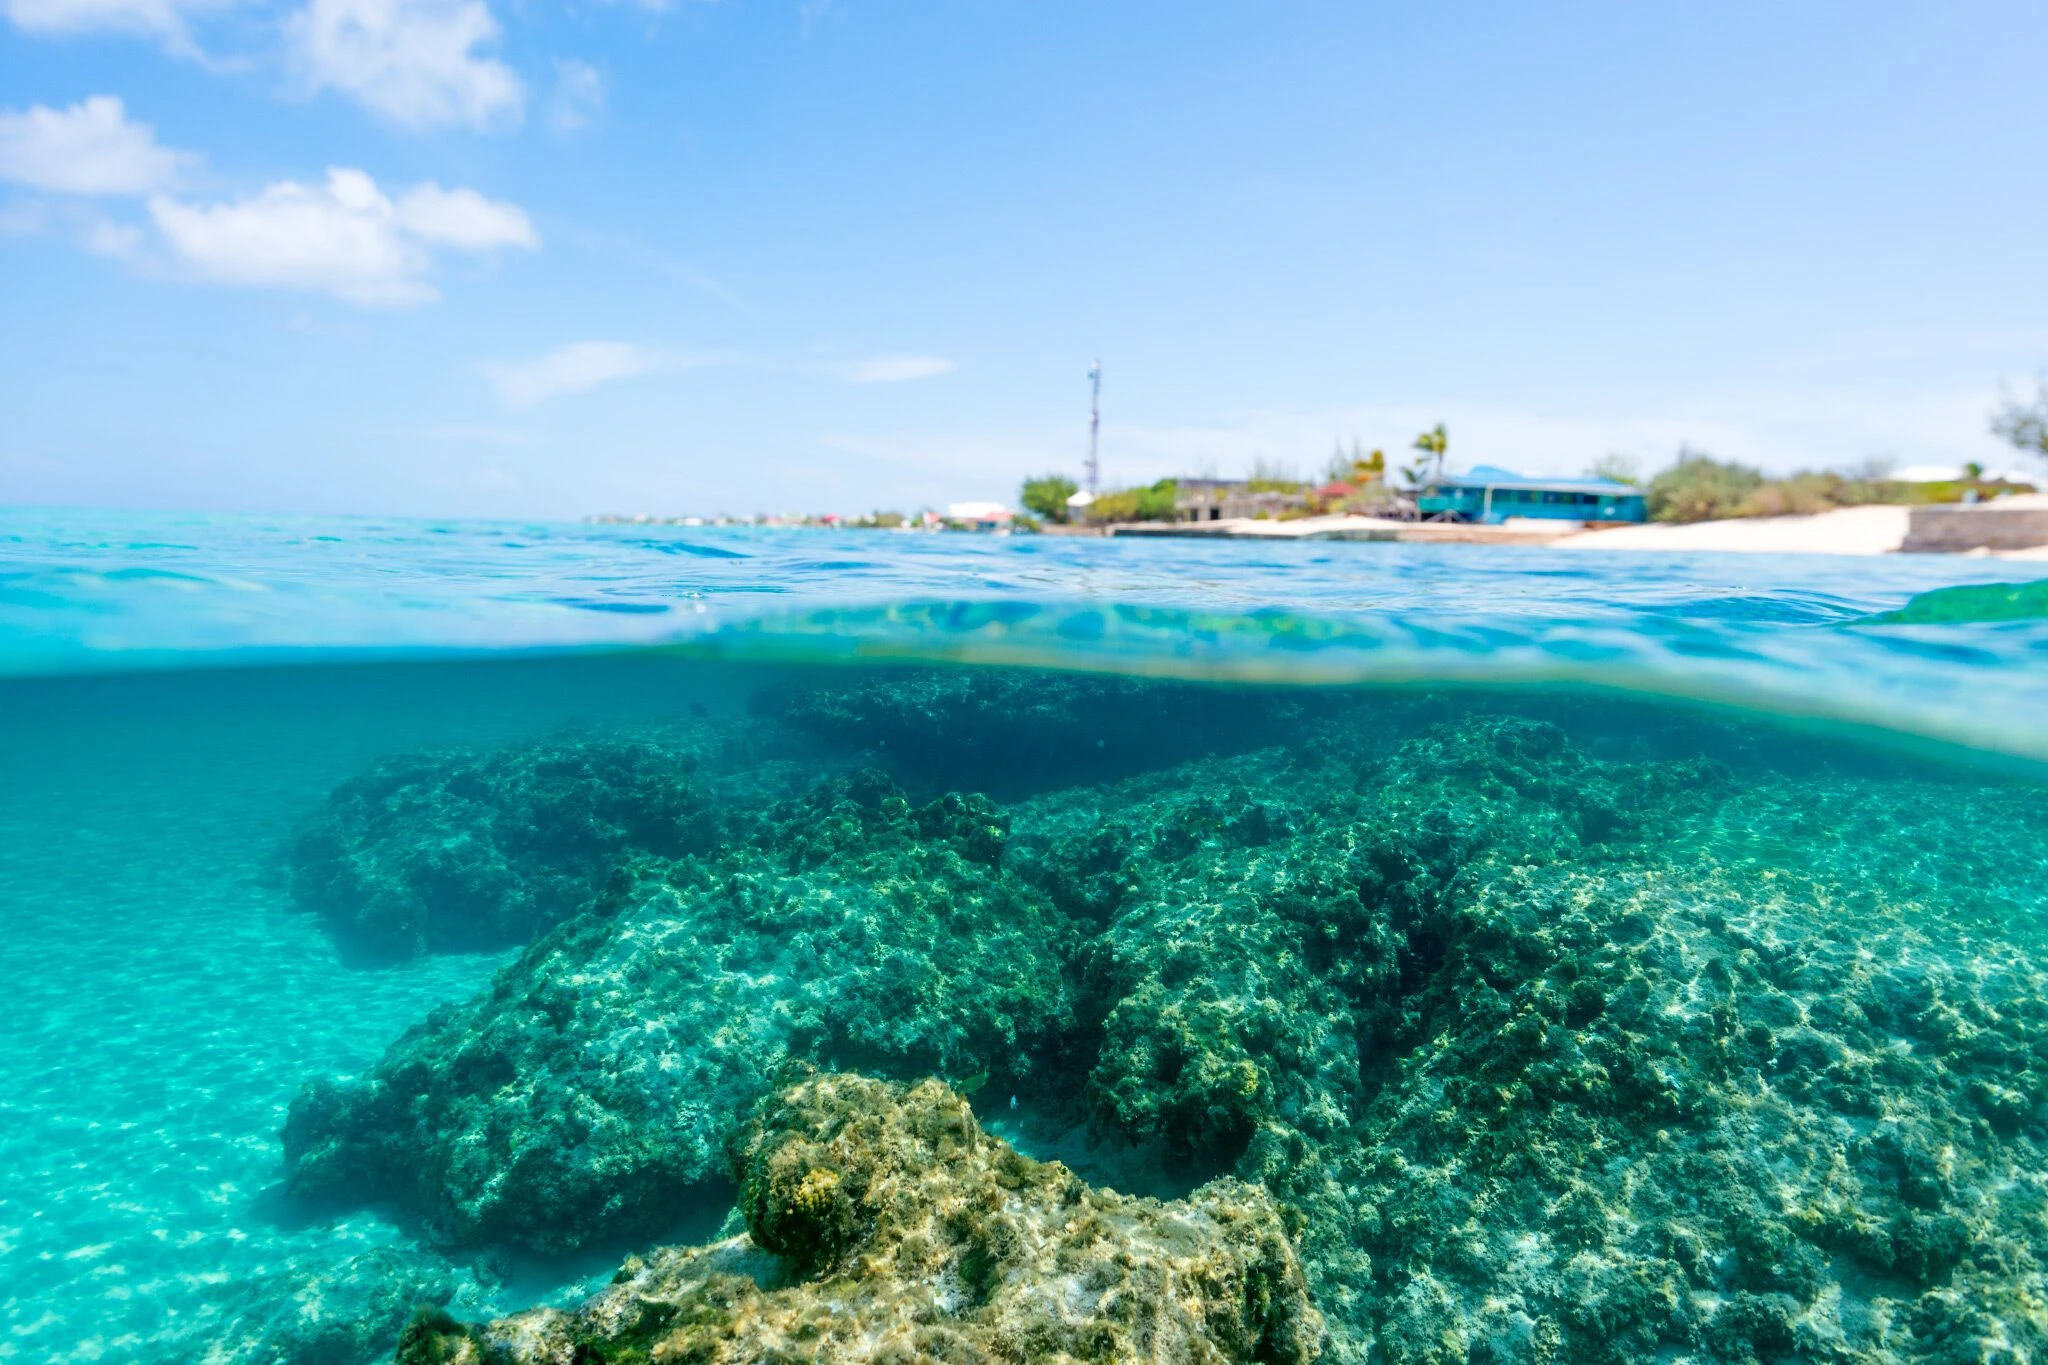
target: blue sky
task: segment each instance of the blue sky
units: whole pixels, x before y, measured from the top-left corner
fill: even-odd
[[[1999,389],[2048,366],[2047,6],[2027,4],[1426,5],[841,0],[0,0],[0,502],[449,514],[861,510],[1010,495],[1025,472],[1080,469],[1090,360],[1103,359],[1105,479],[1244,470],[1256,457],[1313,470],[1339,438],[1399,448],[1427,424],[1449,423],[1452,461],[1570,472],[1613,450],[1657,467],[1683,443],[1767,466],[2017,462],[1985,432]]]

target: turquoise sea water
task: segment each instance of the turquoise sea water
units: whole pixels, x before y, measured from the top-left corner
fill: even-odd
[[[911,804],[985,796],[1008,834],[996,866],[1072,936],[1070,1021],[989,1053],[970,1009],[954,1043],[922,1043],[928,995],[815,1048],[814,1061],[971,1087],[994,1128],[1104,1184],[1168,1194],[1249,1162],[1309,1211],[1304,1253],[1337,1359],[1424,1359],[1402,1335],[1426,1298],[1471,1358],[1514,1358],[1556,1313],[1567,1345],[1605,1338],[1625,1358],[1755,1359],[1776,1337],[1729,1335],[1744,1293],[1782,1313],[1805,1359],[2030,1358],[2040,1347],[2038,1206],[1987,1189],[2038,1179],[2033,1019],[2048,1011],[2038,917],[2048,896],[2048,624],[1859,625],[1929,589],[2026,577],[2016,565],[1943,558],[1718,557],[1355,544],[1255,544],[37,512],[0,512],[0,1361],[382,1359],[415,1299],[474,1321],[588,1292],[629,1250],[710,1235],[731,1195],[697,1166],[574,1216],[545,1201],[489,1214],[391,1176],[287,1177],[287,1115],[311,1082],[369,1073],[410,1028],[438,1048],[494,979],[592,981],[613,942],[574,971],[520,956],[549,926],[603,918],[607,870],[643,853],[706,867],[808,838],[803,792],[875,769]],[[1274,1043],[1322,985],[1244,987],[1283,950],[1212,940],[1159,907],[1280,904],[1260,878],[1408,819],[1371,803],[1398,789],[1417,829],[1477,828],[1504,809],[1544,839],[1470,835],[1444,900],[1565,896],[1551,876],[1593,877],[1657,925],[1714,900],[1758,955],[1836,923],[1926,939],[1874,949],[1900,980],[1936,981],[1985,1050],[1940,1058],[1941,1082],[1886,1066],[1887,1048],[1932,1052],[1928,1001],[1831,1022],[1823,988],[1774,977],[1730,1006],[1765,1049],[1701,1093],[1793,1095],[1782,1132],[1837,1133],[1844,1154],[1831,1205],[1784,1168],[1781,1217],[1811,1266],[1742,1277],[1746,1243],[1712,1247],[1654,1328],[1573,1325],[1556,1284],[1364,1227],[1369,1215],[1309,1191],[1257,1135],[1296,1131],[1338,1163],[1426,1044],[1392,1023],[1347,1025],[1350,1082]],[[1189,946],[1160,989],[1220,983],[1172,1009],[1206,1019],[1274,1098],[1240,1116],[1183,1093],[1198,1065],[1128,1072],[1151,986],[1090,1004],[1108,942],[1123,963],[1168,940]],[[1932,1134],[1960,1152],[1934,1195],[1841,1191]],[[1827,1101],[1782,1060],[1806,1046],[1891,1077],[1879,1100]],[[518,1047],[482,1095],[553,1086],[601,1107],[613,1092]],[[699,1057],[688,1030],[742,1027],[650,995],[639,1005],[666,1056]],[[1966,1245],[1932,1270],[1903,1251],[1855,1252],[1862,1218],[1904,1248],[1955,1222]],[[1644,1209],[1614,1209],[1603,1254],[1652,1264]],[[415,1120],[395,1166],[429,1165],[491,1125],[442,1141]],[[1638,963],[1675,1013],[1712,975],[1690,965],[1676,987]],[[1733,1123],[1704,1099],[1636,1126]],[[1686,1235],[1706,1240],[1763,1215],[1696,1214]],[[1562,1194],[1525,1218],[1539,1242],[1570,1214]],[[753,1046],[792,1056],[811,1045],[756,1022]],[[1123,871],[1061,861],[1123,840]],[[1953,1325],[1928,1304],[1975,1297],[1987,1315]],[[961,996],[973,956],[926,963]],[[790,990],[839,966],[777,967]],[[1493,1338],[1484,1303],[1519,1303]],[[371,1143],[338,1117],[322,1141]],[[378,765],[426,753],[402,780]]]

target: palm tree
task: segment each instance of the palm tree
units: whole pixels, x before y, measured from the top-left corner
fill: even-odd
[[[1412,444],[1413,448],[1424,453],[1424,462],[1415,467],[1419,470],[1428,466],[1432,478],[1441,478],[1448,441],[1445,424],[1440,422],[1434,428],[1419,435]]]

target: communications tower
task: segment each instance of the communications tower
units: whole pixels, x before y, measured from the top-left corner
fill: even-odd
[[[1087,490],[1092,497],[1099,493],[1099,406],[1101,382],[1101,363],[1098,359],[1092,363],[1089,373],[1091,384],[1091,408],[1088,457],[1086,466]]]

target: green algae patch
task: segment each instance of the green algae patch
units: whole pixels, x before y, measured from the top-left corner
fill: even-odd
[[[934,1080],[910,1088],[847,1075],[813,1075],[763,1101],[734,1143],[732,1162],[749,1228],[746,1236],[702,1247],[666,1248],[628,1263],[612,1286],[573,1312],[545,1309],[486,1324],[462,1324],[438,1308],[423,1310],[406,1329],[399,1365],[688,1362],[723,1365],[811,1362],[1063,1362],[1304,1365],[1318,1358],[1323,1328],[1278,1212],[1263,1189],[1224,1179],[1170,1204],[1091,1190],[1061,1164],[1031,1162],[980,1129],[964,1099]],[[765,1251],[797,1269],[781,1283],[760,1273]]]
[[[1867,617],[1854,624],[1971,624],[2048,618],[2048,578],[2024,583],[1962,585],[1934,590],[1914,596],[1900,609]]]

